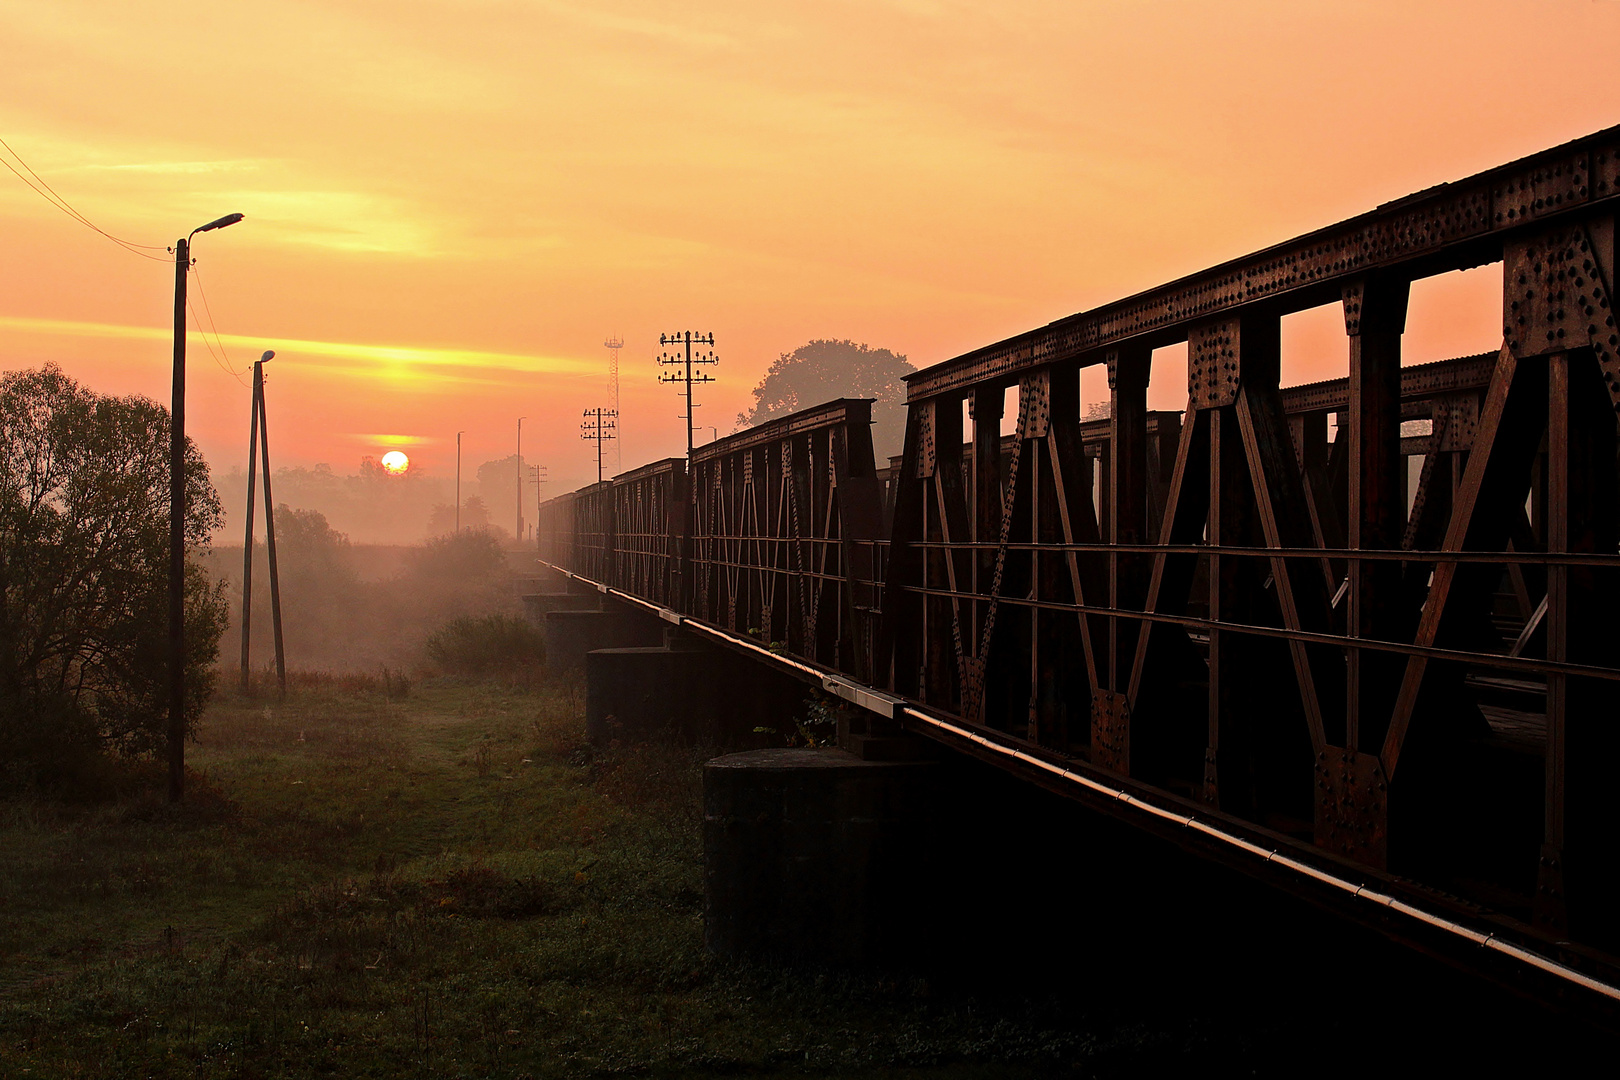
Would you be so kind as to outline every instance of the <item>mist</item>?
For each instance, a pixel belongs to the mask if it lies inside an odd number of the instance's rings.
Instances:
[[[329,527],[344,536],[352,545],[371,546],[413,545],[454,531],[458,524],[455,477],[435,475],[414,464],[401,475],[390,474],[371,455],[360,459],[355,474],[339,474],[329,464],[277,467],[272,474],[272,491],[276,504],[321,514]],[[508,542],[515,524],[515,460],[510,456],[480,464],[467,461],[467,474],[460,484],[460,527],[488,530]],[[247,497],[247,472],[239,466],[213,476],[225,509],[225,522],[214,536],[216,546],[235,544],[239,563]],[[255,533],[263,537],[263,490],[255,486]],[[376,576],[367,569],[369,558],[363,558],[356,569],[363,579]],[[534,498],[532,485],[525,494],[530,501]]]
[[[522,553],[511,550],[509,537],[489,528],[470,528],[408,544],[355,543],[318,511],[281,504],[276,513],[277,549],[285,655],[288,669],[342,673],[376,673],[383,669],[414,671],[424,666],[427,639],[455,618],[521,614],[515,566]],[[214,579],[224,582],[231,618],[220,647],[220,667],[231,673],[240,663],[243,562],[242,544],[215,543],[203,559]],[[251,668],[262,672],[275,661],[267,547],[261,537],[254,545],[251,606]]]

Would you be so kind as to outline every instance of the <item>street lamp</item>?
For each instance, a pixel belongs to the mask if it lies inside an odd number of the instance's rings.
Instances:
[[[520,416],[517,421],[516,466],[515,465],[517,500],[516,525],[515,538],[520,545],[524,538],[523,529],[523,480],[521,450],[521,438],[522,422],[526,417]]]
[[[169,801],[178,803],[184,796],[184,712],[184,597],[186,488],[185,465],[185,428],[186,290],[190,261],[190,240],[198,233],[230,226],[244,219],[242,213],[227,214],[193,230],[175,245],[175,277],[173,367],[171,412],[170,489],[169,644],[169,715],[168,719]]]

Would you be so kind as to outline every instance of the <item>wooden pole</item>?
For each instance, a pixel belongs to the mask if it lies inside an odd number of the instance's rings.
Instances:
[[[250,639],[254,516],[256,491],[257,443],[260,421],[260,404],[262,393],[262,365],[256,362],[253,382],[245,523],[243,589],[241,616],[241,643],[240,660],[242,693],[247,694],[251,687],[250,664]]]
[[[175,279],[173,321],[173,356],[170,465],[170,557],[168,590],[169,624],[169,703],[168,728],[169,802],[181,802],[184,792],[185,690],[184,605],[186,482],[185,475],[185,378],[186,345],[185,326],[187,275],[189,270],[189,240],[180,238],[175,247]]]
[[[260,443],[262,456],[268,561],[271,598],[273,631],[279,695],[285,697],[286,680],[277,555],[275,534],[266,406],[262,389],[262,361],[256,363],[255,382],[259,390]]]

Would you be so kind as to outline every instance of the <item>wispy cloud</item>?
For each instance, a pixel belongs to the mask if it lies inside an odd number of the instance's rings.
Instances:
[[[190,175],[256,171],[271,163],[263,159],[244,158],[240,159],[187,161],[163,161],[85,164],[63,168],[61,172],[98,172],[143,173],[165,175]]]
[[[712,48],[735,49],[741,46],[736,38],[717,32],[695,28],[676,22],[608,12],[598,8],[558,2],[544,3],[541,8],[599,30],[659,39],[685,45]]]
[[[447,443],[446,439],[426,436],[379,433],[350,433],[345,437],[354,442],[365,445],[379,445],[393,447],[412,447],[436,445]]]
[[[438,253],[437,230],[428,224],[421,210],[400,199],[356,191],[332,190],[258,190],[221,191],[214,196],[240,207],[254,219],[274,228],[266,229],[278,242],[304,244],[353,253],[381,253],[427,257]]]
[[[429,390],[435,385],[448,382],[493,385],[521,385],[536,376],[566,377],[600,376],[601,362],[574,358],[434,347],[318,341],[271,336],[220,334],[217,339],[227,347],[254,353],[269,346],[277,351],[278,363],[298,363],[305,360],[324,360],[320,370],[331,375],[340,373],[386,379],[397,388]],[[170,341],[171,331],[164,328],[0,315],[0,329],[60,337]],[[200,350],[206,339],[193,331],[187,337]]]

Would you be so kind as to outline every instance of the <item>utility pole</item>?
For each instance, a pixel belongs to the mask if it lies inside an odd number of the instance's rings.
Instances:
[[[623,345],[623,338],[615,333],[604,340],[604,347],[610,351],[610,378],[611,408],[616,416],[620,408],[619,391],[619,352]],[[616,443],[613,449],[614,474],[621,470],[620,445]]]
[[[251,412],[244,547],[243,592],[241,614],[240,680],[242,695],[250,693],[250,640],[253,550],[253,532],[255,501],[257,439],[259,430],[260,378],[260,364],[255,364],[255,381],[251,393]],[[268,359],[274,354],[266,351],[264,358]]]
[[[584,419],[581,424],[581,439],[596,442],[598,474],[598,483],[603,482],[603,441],[614,439],[616,411],[599,408],[584,410]]]
[[[185,523],[186,495],[185,464],[185,379],[186,347],[185,324],[187,276],[190,262],[189,237],[177,242],[175,250],[175,283],[170,468],[169,662],[169,709],[168,726],[169,802],[180,802],[184,792],[185,691],[184,616]]]
[[[275,568],[275,499],[271,492],[271,423],[264,413],[264,362],[276,353],[264,353],[257,363],[253,363],[253,389],[259,398],[259,452],[264,462],[264,550],[271,560],[271,626],[275,634],[275,689],[283,699],[287,694],[287,654],[282,647],[282,579]]]
[[[465,431],[457,431],[456,436],[456,472],[455,495],[455,531],[458,536],[461,529],[460,521],[461,513],[461,438]]]
[[[523,514],[523,471],[521,451],[521,436],[522,422],[525,417],[519,417],[517,421],[517,432],[515,470],[517,499],[516,526],[514,537],[520,544],[524,537]]]
[[[198,227],[175,244],[175,290],[173,314],[173,357],[170,456],[170,558],[168,587],[169,643],[169,697],[167,742],[169,774],[168,801],[179,802],[184,796],[185,686],[184,602],[186,491],[185,434],[187,274],[190,268],[190,241],[196,234],[232,225],[242,220],[243,215],[235,212]]]
[[[286,686],[278,565],[275,543],[273,497],[269,459],[267,420],[265,406],[263,365],[274,357],[274,351],[266,351],[254,365],[252,424],[250,439],[244,558],[241,657],[241,684],[244,695],[251,690],[250,661],[250,644],[254,510],[256,455],[262,445],[268,565],[270,577],[273,631],[279,696],[285,698]]]
[[[693,449],[693,412],[692,387],[694,383],[706,383],[716,381],[703,372],[694,376],[693,365],[717,365],[719,360],[712,350],[714,343],[713,334],[695,334],[689,330],[679,334],[661,335],[659,344],[667,349],[657,358],[661,366],[680,368],[684,363],[684,373],[679,370],[661,374],[657,377],[661,383],[684,383],[683,395],[686,401],[687,454],[689,459]],[[694,355],[693,344],[709,347],[710,352]],[[679,348],[669,352],[670,347],[684,346],[684,355]]]

